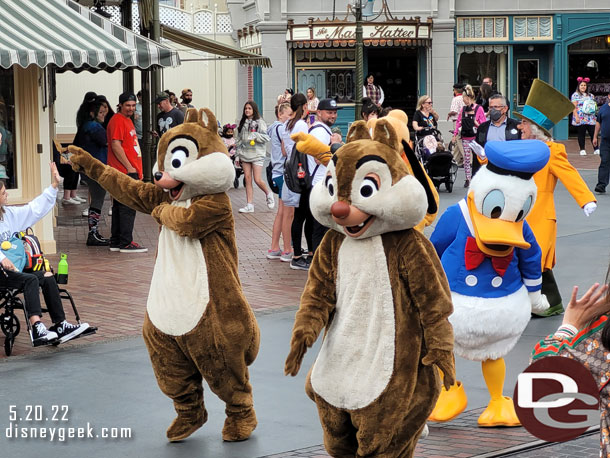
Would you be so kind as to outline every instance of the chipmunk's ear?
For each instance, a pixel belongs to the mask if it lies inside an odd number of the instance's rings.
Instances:
[[[347,143],[358,140],[367,139],[371,140],[371,136],[364,120],[360,120],[353,123],[350,128],[347,135],[346,142]]]
[[[413,150],[408,142],[403,140],[402,145],[405,152],[405,155],[413,172],[413,176],[418,180],[423,187],[426,193],[428,204],[427,214],[434,214],[438,212],[438,206],[427,175],[425,172],[421,163],[417,158]]]
[[[373,133],[372,140],[385,144],[394,150],[398,150],[398,138],[395,130],[389,121],[385,119],[381,119],[376,122],[374,128]]]
[[[185,118],[184,123],[195,123],[199,121],[199,115],[197,109],[193,108],[189,108],[187,111]]]

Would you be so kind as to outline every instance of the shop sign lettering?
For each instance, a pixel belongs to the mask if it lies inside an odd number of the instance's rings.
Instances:
[[[363,39],[411,39],[424,37],[428,38],[428,25],[419,26],[419,36],[416,26],[412,25],[375,25],[373,26],[363,26]],[[313,40],[354,40],[356,37],[355,26],[352,25],[348,26],[322,26],[314,27],[313,36]]]

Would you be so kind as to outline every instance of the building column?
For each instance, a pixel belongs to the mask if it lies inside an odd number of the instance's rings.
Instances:
[[[287,87],[292,87],[292,68],[286,40],[287,23],[283,21],[278,22],[263,22],[258,24],[257,28],[261,35],[261,53],[271,59],[273,68],[262,68],[263,94],[263,111],[262,116],[269,124],[275,120],[274,109],[277,103],[277,99],[278,95],[282,94]]]
[[[450,131],[453,127],[453,123],[446,121],[451,104],[455,70],[454,48],[454,39],[455,21],[452,19],[435,19],[433,24],[432,39],[432,45],[430,54],[430,74],[427,76],[431,84],[428,95],[432,97],[435,109],[439,115],[439,129],[447,142],[451,137]]]

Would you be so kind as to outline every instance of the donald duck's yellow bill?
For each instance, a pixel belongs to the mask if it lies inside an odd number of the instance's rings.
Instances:
[[[471,191],[467,197],[467,203],[469,212],[471,217],[476,240],[480,250],[489,255],[500,256],[508,254],[515,247],[524,249],[528,249],[531,245],[523,238],[523,221],[518,222],[514,222],[493,218],[489,218],[481,214],[477,209],[474,202],[474,195]]]

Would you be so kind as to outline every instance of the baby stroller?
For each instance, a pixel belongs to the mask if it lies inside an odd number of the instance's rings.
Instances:
[[[243,176],[243,169],[235,164],[236,158],[235,154],[234,154],[232,155],[231,156],[231,160],[233,164],[235,171],[234,188],[238,189],[239,185],[239,179],[242,174]],[[245,187],[245,176],[243,180],[243,184]]]
[[[429,135],[419,137],[416,142],[416,154],[424,166],[425,170],[437,189],[439,188],[441,183],[444,183],[447,192],[451,193],[457,176],[458,167],[453,158],[452,152],[446,148],[441,133],[436,129],[428,129]]]

